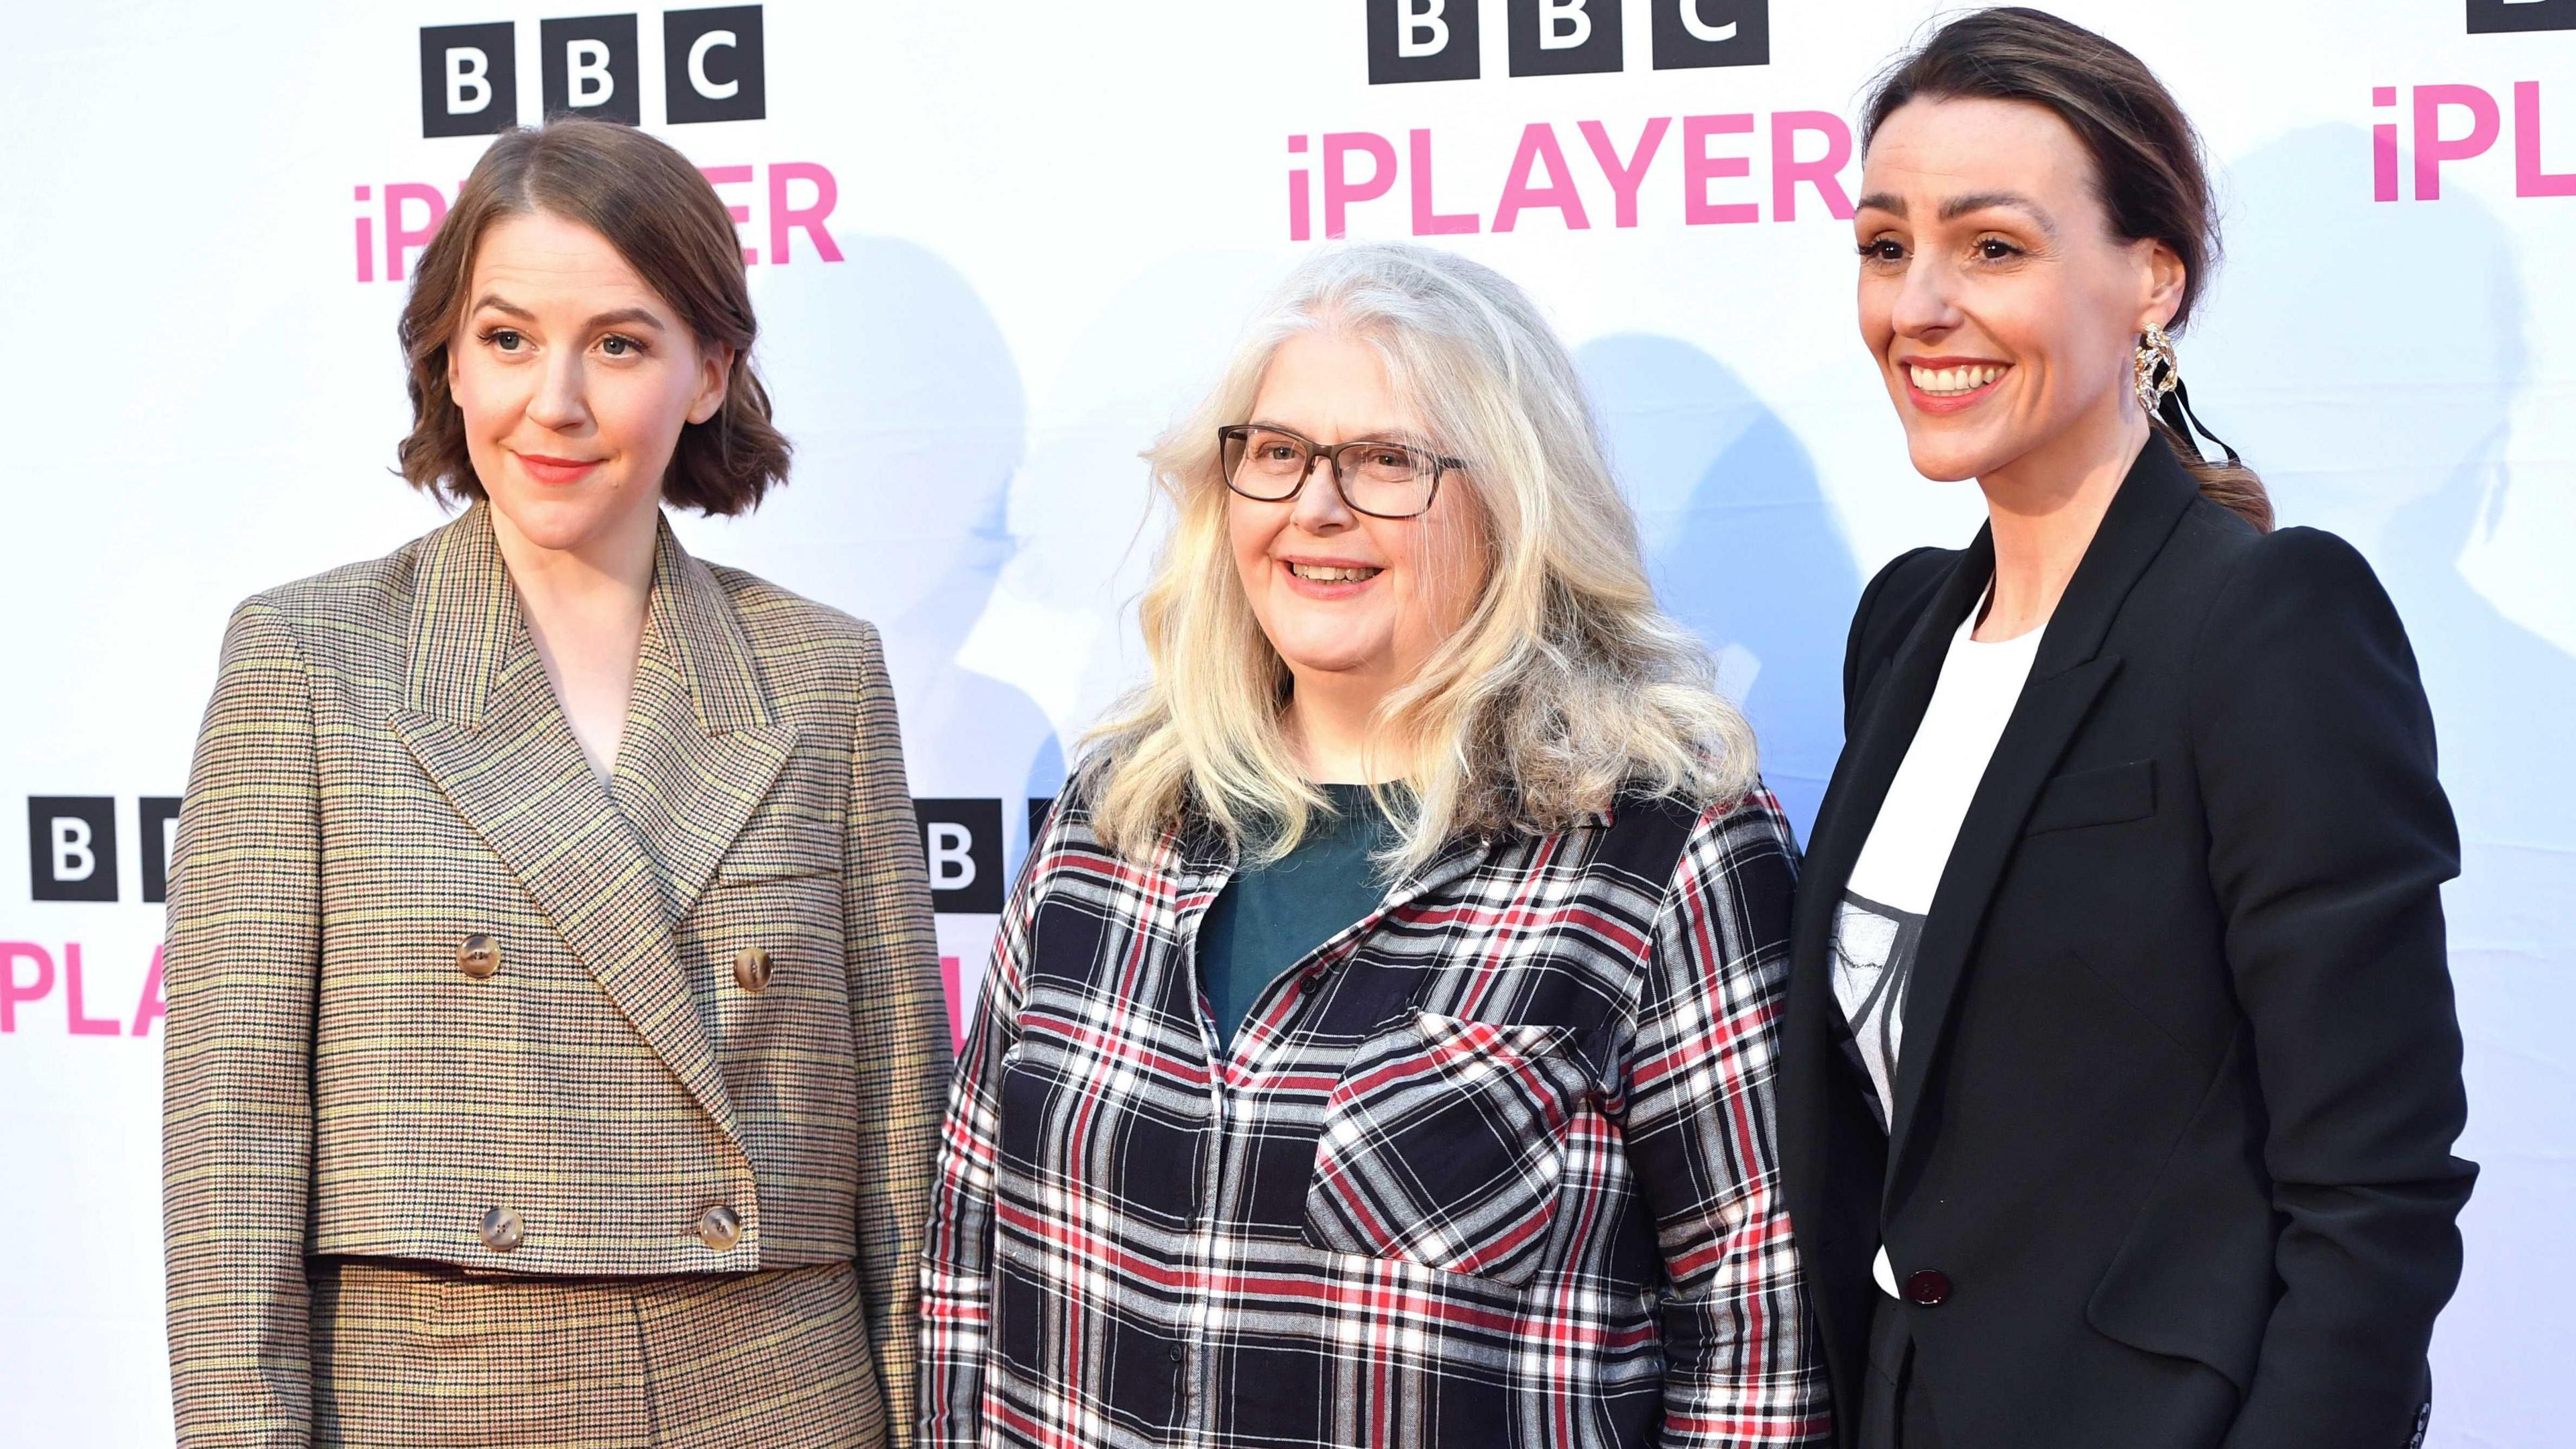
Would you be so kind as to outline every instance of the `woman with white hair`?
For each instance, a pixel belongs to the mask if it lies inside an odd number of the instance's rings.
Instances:
[[[952,1097],[925,1262],[920,1442],[925,1445],[1730,1445],[1821,1441],[1830,1425],[1775,1177],[1771,1064],[1797,858],[1789,829],[1755,774],[1753,740],[1696,642],[1658,610],[1570,358],[1524,295],[1485,267],[1412,246],[1361,246],[1318,255],[1287,281],[1211,398],[1149,454],[1177,515],[1141,610],[1153,674],[1094,735],[1013,892]]]

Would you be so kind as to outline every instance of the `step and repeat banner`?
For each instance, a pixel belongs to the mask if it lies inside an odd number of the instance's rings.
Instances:
[[[1852,316],[1856,103],[1871,74],[1937,13],[1917,0],[1128,0],[1112,5],[815,0],[594,14],[601,2],[12,5],[0,47],[0,391],[9,415],[0,513],[0,1177],[15,1230],[0,1263],[0,1440],[20,1446],[166,1444],[158,1178],[161,906],[173,818],[228,608],[253,590],[392,549],[442,518],[388,471],[408,417],[393,329],[410,270],[492,130],[564,107],[638,123],[686,151],[734,210],[764,330],[757,354],[796,452],[793,483],[751,519],[679,522],[688,546],[878,622],[888,639],[956,1011],[971,1002],[1003,891],[1088,722],[1142,667],[1131,608],[1160,530],[1138,453],[1213,377],[1250,305],[1298,257],[1337,238],[1413,238],[1475,256],[1528,286],[1577,350],[1671,609],[1703,633],[1762,735],[1767,773],[1804,827],[1838,747],[1839,648],[1862,582],[1905,547],[1966,541],[1981,518],[1974,487],[1916,477]],[[2175,0],[2159,6],[2063,0],[2054,7],[2140,51],[2204,127],[2223,184],[2229,255],[2183,364],[2207,418],[2265,472],[2287,521],[2336,529],[2366,551],[2403,610],[2421,656],[2468,856],[2448,899],[2482,1182],[2467,1217],[2468,1275],[2436,1342],[2439,1445],[2565,1444],[2562,1378],[2576,1332],[2576,774],[2576,353],[2560,343],[2576,312],[2576,0]]]

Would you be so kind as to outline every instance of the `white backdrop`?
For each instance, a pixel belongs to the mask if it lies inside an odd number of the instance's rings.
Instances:
[[[161,1325],[155,952],[163,817],[181,788],[227,607],[254,589],[393,548],[441,516],[386,472],[408,417],[392,333],[406,263],[484,143],[448,134],[450,74],[467,123],[540,115],[548,88],[633,113],[711,171],[741,216],[778,418],[798,446],[794,483],[750,520],[680,524],[689,546],[880,622],[887,633],[961,998],[979,977],[995,895],[1082,727],[1139,667],[1130,607],[1155,535],[1137,450],[1206,382],[1258,292],[1337,221],[1353,236],[1428,236],[1522,280],[1578,348],[1673,607],[1707,635],[1764,736],[1768,771],[1804,827],[1837,747],[1838,647],[1861,581],[1905,546],[1966,540],[1979,518],[1973,489],[1918,479],[1852,325],[1846,122],[1868,74],[1932,12],[1919,0],[1260,0],[942,5],[806,0],[548,24],[598,3],[12,4],[0,28],[0,390],[9,421],[0,488],[0,1177],[14,1230],[0,1261],[0,1439],[14,1445],[155,1445],[170,1437]],[[2436,1444],[2560,1445],[2576,1207],[2576,778],[2563,753],[2576,685],[2576,365],[2562,335],[2576,312],[2576,0],[2229,0],[2059,1],[2156,65],[2206,131],[2224,180],[2231,255],[2184,362],[2205,416],[2266,472],[2287,520],[2337,529],[2372,557],[2414,631],[2469,852],[2448,900],[2482,1182],[2467,1217],[2469,1274],[2439,1333]],[[715,106],[759,117],[691,122],[690,48]]]

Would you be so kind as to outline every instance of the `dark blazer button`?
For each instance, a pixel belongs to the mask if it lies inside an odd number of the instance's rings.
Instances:
[[[480,1226],[480,1236],[486,1247],[493,1251],[506,1253],[521,1245],[524,1240],[524,1229],[520,1217],[512,1208],[496,1206],[488,1209],[483,1216]]]
[[[697,1235],[709,1249],[720,1252],[730,1249],[738,1242],[741,1230],[741,1219],[730,1207],[719,1204],[706,1208],[699,1218],[696,1227]]]
[[[498,940],[489,934],[475,933],[465,937],[457,948],[456,959],[460,971],[471,979],[484,980],[496,974],[501,965],[502,953]]]
[[[1905,1294],[1909,1301],[1922,1306],[1938,1306],[1947,1300],[1951,1291],[1951,1283],[1944,1273],[1937,1270],[1926,1269],[1915,1272],[1905,1281]]]
[[[762,991],[771,980],[774,967],[773,959],[770,952],[760,946],[747,946],[740,950],[734,960],[734,972],[738,985],[745,991],[756,993]]]

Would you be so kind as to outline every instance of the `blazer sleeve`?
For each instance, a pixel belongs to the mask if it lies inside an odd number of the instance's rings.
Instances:
[[[896,706],[877,633],[863,625],[861,675],[852,749],[852,791],[845,842],[845,925],[856,1066],[858,1267],[878,1376],[888,1411],[890,1445],[908,1445],[916,1354],[918,1265],[942,1100],[951,1057],[949,1029],[924,860],[904,766]]]
[[[2467,1113],[2439,887],[2458,872],[2457,832],[2437,774],[2432,720],[2400,619],[2363,558],[2339,538],[2303,528],[2257,542],[2213,605],[2198,650],[2191,741],[2207,809],[2211,875],[2226,921],[2226,954],[2247,1020],[2268,1124],[2262,1148],[2281,1225],[2275,1265],[2281,1286],[2244,1406],[2227,1444],[2243,1449],[2405,1445],[2426,1397],[2426,1355],[2435,1319],[2462,1270],[2457,1220],[2476,1170],[2450,1153]]]
[[[1620,1130],[1644,1205],[1653,1219],[1668,1286],[1663,1303],[1663,1415],[1658,1443],[1668,1449],[1722,1449],[1830,1442],[1833,1427],[1824,1362],[1819,1355],[1777,1171],[1776,1032],[1787,972],[1795,858],[1786,823],[1763,793],[1754,802],[1704,812],[1686,840],[1657,922],[1615,1103],[1605,1104]]]
[[[1917,560],[1941,551],[1931,547],[1919,547],[1901,555],[1884,565],[1865,587],[1857,602],[1847,635],[1842,671],[1845,739],[1857,732],[1861,690],[1867,682],[1864,661],[1874,668],[1886,648],[1876,648],[1879,633],[1873,626],[1879,603],[1893,581],[1910,570]]]
[[[310,678],[286,622],[255,600],[231,618],[182,809],[170,877],[163,970],[167,1009],[164,1050],[164,1191],[168,1334],[178,1443],[183,1446],[304,1446],[310,1440],[309,1291],[305,1265],[312,1141],[310,1070],[320,950],[320,810]]]

